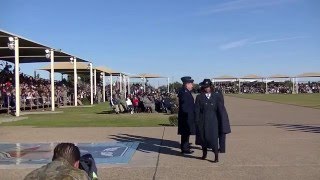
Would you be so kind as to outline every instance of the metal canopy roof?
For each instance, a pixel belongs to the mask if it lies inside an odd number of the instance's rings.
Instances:
[[[247,75],[243,77],[240,78],[242,79],[262,79],[263,77],[257,75],[251,74],[249,75]]]
[[[273,79],[282,78],[291,78],[291,76],[282,74],[275,74],[270,76],[267,78],[272,78],[270,79],[275,78]]]
[[[73,74],[74,72],[74,67],[73,63],[69,62],[55,62],[54,65],[55,72],[61,73],[64,74]],[[77,62],[77,66],[76,64],[77,69],[77,73],[83,74],[88,73],[90,72],[90,68],[89,64],[82,62]],[[117,72],[105,67],[97,67],[92,69],[98,70],[96,71],[100,73],[102,72],[106,73],[108,75],[112,75],[110,74],[117,76],[124,73]],[[37,70],[42,70],[49,71],[49,73],[51,69],[51,65],[49,64]]]
[[[151,74],[143,73],[144,74],[139,74],[135,76],[129,76],[132,78],[168,78],[166,77],[155,74]]]
[[[74,64],[70,62],[55,62],[54,65],[54,71],[59,73],[66,74],[70,74],[74,73]],[[76,66],[77,68],[77,73],[86,73],[90,72],[90,69],[89,64],[88,64],[84,62],[77,62]],[[51,72],[51,65],[49,64],[37,70],[43,70]]]
[[[297,76],[298,78],[303,77],[301,78],[308,77],[320,77],[320,72],[310,72],[308,73],[304,73]]]
[[[9,41],[8,37],[17,37],[19,40],[19,55],[20,63],[27,63],[46,62],[50,62],[50,59],[47,59],[46,56],[45,49],[55,49],[48,46],[32,41],[20,36],[4,31],[0,29],[0,60],[1,60],[7,61],[13,63],[15,62],[14,51],[9,49],[8,46]],[[70,61],[70,57],[76,57],[78,62],[87,62],[87,61],[83,59],[73,55],[63,52],[59,50],[55,50],[55,59],[54,57],[55,62],[63,62]]]
[[[228,79],[228,80],[231,79],[237,79],[239,78],[232,76],[228,75],[225,75],[221,76],[213,78],[214,79],[220,80],[221,78],[221,80]]]
[[[104,66],[101,66],[94,68],[98,71],[106,73],[108,75],[112,75],[119,76],[121,74],[125,74],[117,71],[116,71]]]

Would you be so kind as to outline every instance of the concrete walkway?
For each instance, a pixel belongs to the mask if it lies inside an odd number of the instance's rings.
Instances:
[[[275,180],[281,179],[300,180],[320,180],[320,110],[299,107],[259,101],[225,97],[232,124],[232,133],[227,138],[227,154],[222,154],[218,165],[209,161],[213,159],[213,154],[209,153],[208,160],[204,161],[199,159],[201,151],[197,146],[194,155],[187,157],[181,156],[179,149],[179,136],[176,135],[177,127],[124,128],[43,128],[21,127],[0,127],[0,142],[59,142],[63,141],[74,142],[95,142],[118,141],[142,141],[130,163],[126,165],[99,165],[99,176],[103,179],[159,179],[163,180],[180,179],[225,179],[246,180],[250,179]],[[27,166],[0,166],[0,179],[21,179],[35,167]]]

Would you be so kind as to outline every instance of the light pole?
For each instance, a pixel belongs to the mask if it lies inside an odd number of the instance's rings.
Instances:
[[[71,57],[70,60],[71,63],[73,63],[74,73],[74,106],[78,106],[77,103],[78,94],[77,91],[78,78],[77,73],[77,61],[76,57]]]
[[[91,62],[89,63],[90,73],[90,104],[93,105],[93,66]]]
[[[51,69],[50,73],[51,89],[51,111],[55,111],[55,94],[54,79],[55,81],[54,76],[54,49],[47,49],[45,50],[46,56],[47,57],[45,58],[50,59]]]
[[[16,112],[15,114],[17,117],[20,116],[20,76],[19,71],[20,67],[19,56],[19,41],[18,37],[9,37],[8,40],[9,38],[8,48],[15,51],[15,106]],[[8,105],[9,107],[9,104]]]

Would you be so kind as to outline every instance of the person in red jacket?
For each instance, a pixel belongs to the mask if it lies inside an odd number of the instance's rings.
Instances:
[[[134,97],[132,101],[135,113],[137,113],[138,108],[139,104],[139,100],[136,95],[135,97],[134,95]]]

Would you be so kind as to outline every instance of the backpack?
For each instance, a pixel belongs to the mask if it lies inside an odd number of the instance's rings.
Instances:
[[[96,164],[94,160],[94,159],[91,154],[86,154],[80,157],[80,159],[79,168],[83,170],[88,174],[89,178],[93,180],[97,180],[98,179],[97,174],[97,169]]]

